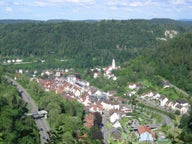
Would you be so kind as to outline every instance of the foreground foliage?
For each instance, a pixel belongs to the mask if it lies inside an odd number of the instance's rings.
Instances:
[[[5,79],[1,78],[0,85],[0,143],[3,144],[11,144],[15,143],[22,144],[29,144],[40,143],[39,134],[36,126],[34,120],[30,117],[25,116],[25,115],[28,111],[26,107],[26,105],[20,98],[16,88],[7,83]],[[2,72],[0,69],[0,74],[2,77]]]

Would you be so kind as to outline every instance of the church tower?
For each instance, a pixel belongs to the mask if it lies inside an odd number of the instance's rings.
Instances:
[[[115,69],[116,68],[115,61],[113,58],[112,63],[112,69]]]

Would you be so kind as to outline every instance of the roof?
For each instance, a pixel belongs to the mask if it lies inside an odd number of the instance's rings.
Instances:
[[[146,126],[142,125],[144,126],[139,126],[138,129],[139,136],[140,135],[146,132],[150,133],[152,135],[153,139],[155,139],[155,135],[152,133],[151,129]]]
[[[178,99],[175,101],[181,104],[187,103],[189,102],[185,99],[179,98],[181,99]]]
[[[89,128],[93,126],[94,124],[94,115],[91,113],[89,113],[89,114],[85,116],[84,121],[85,122],[84,125],[85,127]]]

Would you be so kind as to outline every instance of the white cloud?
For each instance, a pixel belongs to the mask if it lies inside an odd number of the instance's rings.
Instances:
[[[136,7],[142,6],[146,3],[138,2],[140,1],[135,1],[131,3],[130,2],[129,6]]]
[[[186,4],[187,0],[169,0],[170,3],[174,5],[181,5]]]
[[[152,6],[159,6],[160,4],[159,2],[150,0],[135,0],[137,1],[133,0],[128,1],[126,0],[111,0],[110,2],[106,2],[106,5],[110,7],[113,6],[111,7],[115,7],[115,6],[120,8],[125,7],[137,7]]]
[[[10,12],[12,12],[14,10],[10,7],[5,7],[5,11]]]
[[[55,3],[76,3],[83,4],[81,3],[93,4],[97,2],[94,0],[48,0],[48,2]]]
[[[13,5],[18,6],[22,4],[19,2],[12,2]]]
[[[35,0],[31,1],[23,1],[11,2],[12,5],[17,6],[26,6],[41,7],[48,7],[46,6],[54,7],[70,4],[88,5],[92,5],[96,3],[96,1],[94,0]],[[1,5],[1,1],[0,3]]]
[[[42,7],[47,6],[49,4],[46,2],[40,1],[36,1],[31,5]]]

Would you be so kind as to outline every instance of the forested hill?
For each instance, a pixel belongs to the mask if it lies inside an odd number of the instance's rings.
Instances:
[[[192,33],[189,33],[182,36],[180,36],[170,41],[156,50],[156,51],[151,58],[152,62],[154,60],[156,64],[157,68],[156,71],[157,69],[158,74],[164,77],[169,80],[175,84],[179,87],[185,90],[189,93],[192,94],[192,82],[191,84],[192,78]]]
[[[88,21],[80,21],[48,22],[32,22],[5,24],[0,24],[0,55],[2,59],[13,57],[19,57],[23,58],[28,57],[50,58],[52,57],[62,59],[70,59],[74,61],[78,61],[80,68],[83,64],[85,68],[96,65],[105,65],[110,63],[112,58],[116,58],[118,62],[123,62],[128,60],[143,51],[143,49],[156,48],[160,42],[165,41],[179,34],[192,31],[192,23],[162,19],[154,19],[152,20],[124,20],[120,21],[114,20],[106,20],[90,22]]]

